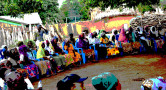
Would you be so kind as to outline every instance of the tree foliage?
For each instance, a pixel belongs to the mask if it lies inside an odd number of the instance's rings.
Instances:
[[[85,20],[89,19],[89,15],[88,12],[89,10],[84,7],[85,4],[81,2],[79,1],[81,0],[66,0],[66,2],[65,0],[60,8],[61,13],[60,11],[60,13],[65,23],[66,21],[66,17],[71,18],[67,20],[69,21],[68,22],[72,21],[73,19],[74,21],[74,16],[76,16],[78,20]]]
[[[44,24],[45,22],[47,19],[48,16],[49,18],[49,20],[53,21],[59,17],[57,13],[59,12],[57,0],[1,0],[0,3],[1,3],[0,6],[0,15],[11,15],[13,17],[17,17],[23,14],[29,13],[38,12],[43,22]]]

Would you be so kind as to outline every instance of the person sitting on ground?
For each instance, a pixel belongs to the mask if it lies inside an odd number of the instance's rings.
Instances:
[[[63,79],[61,80],[57,83],[57,89],[60,90],[85,90],[86,89],[84,85],[84,81],[89,77],[81,78],[79,75],[75,74],[71,74],[67,76]]]
[[[73,33],[70,33],[69,36],[70,36],[70,40],[71,44],[75,45],[75,38],[73,38]]]
[[[28,79],[30,78],[25,78],[22,73],[21,73],[16,70],[12,70],[8,68],[0,68],[0,78],[2,78],[1,81],[4,82],[5,85],[2,87],[1,86],[1,90],[3,87],[3,90],[34,90],[34,87],[33,86],[30,80]],[[35,90],[40,90],[40,88],[36,89]]]
[[[97,90],[121,90],[121,83],[120,85],[119,80],[115,77],[116,76],[109,72],[105,72],[98,75],[99,76],[95,76],[90,80],[92,80],[92,84],[95,88]]]

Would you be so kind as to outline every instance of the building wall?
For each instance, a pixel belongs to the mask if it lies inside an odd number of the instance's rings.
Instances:
[[[67,38],[70,33],[74,33],[74,36],[78,36],[83,30],[88,29],[90,33],[91,32],[92,32],[96,30],[97,29],[101,30],[102,29],[106,30],[108,32],[115,28],[115,29],[120,30],[118,29],[122,28],[123,24],[128,24],[129,27],[129,23],[131,19],[135,17],[136,16],[120,16],[116,17],[110,18],[105,18],[99,21],[93,22],[95,21],[85,21],[73,23],[64,24],[60,24],[60,27],[62,31],[59,31],[63,34],[61,35],[65,35]],[[55,26],[56,26],[57,30],[59,30],[57,23]]]

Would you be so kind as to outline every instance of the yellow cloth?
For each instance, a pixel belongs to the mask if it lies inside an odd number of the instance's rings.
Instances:
[[[74,57],[74,49],[72,44],[70,44],[69,47],[65,45],[64,48],[66,50],[68,51],[68,54],[70,54],[74,60],[76,62],[80,61],[81,57],[79,53],[77,52],[75,52],[76,57],[75,55]],[[68,49],[69,50],[67,50],[67,49]]]
[[[101,36],[100,40],[102,43],[106,44],[110,41],[109,40],[107,37],[103,38]]]
[[[119,54],[120,53],[118,49],[116,48],[108,48],[107,50],[108,56],[115,55]]]
[[[45,57],[45,52],[43,48],[42,49],[42,45],[43,41],[39,43],[39,48],[37,52],[37,59]]]

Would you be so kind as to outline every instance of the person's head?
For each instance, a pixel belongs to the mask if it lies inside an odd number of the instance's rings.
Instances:
[[[33,47],[33,45],[32,41],[28,41],[27,46],[31,48]]]
[[[103,34],[102,32],[101,37],[104,38],[106,37],[104,32]]]
[[[80,34],[79,37],[80,39],[84,39],[85,37],[85,33],[84,32]]]
[[[71,33],[69,34],[70,38],[73,38],[73,33]]]
[[[57,43],[58,42],[58,38],[56,36],[52,39],[54,39],[54,43]]]
[[[24,45],[23,45],[19,47],[19,53],[25,55],[26,55],[26,54],[28,50],[26,46]]]
[[[145,26],[144,29],[146,32],[149,32],[149,27],[147,26]]]
[[[69,45],[71,43],[69,39],[65,39],[64,41],[66,45]]]
[[[41,45],[42,48],[46,48],[45,47],[44,41]]]
[[[39,29],[40,31],[42,27],[39,23],[37,26],[38,31]]]
[[[99,75],[92,78],[92,84],[95,88],[97,90],[118,90],[116,89],[121,90],[121,86],[118,79],[111,73],[109,72],[105,72],[100,74]]]
[[[112,41],[115,41],[115,36],[113,34],[112,39]]]
[[[92,34],[92,38],[96,38],[97,36],[97,32],[95,30]]]
[[[47,39],[46,41],[46,45],[49,46],[50,43]]]
[[[67,76],[63,79],[58,82],[57,85],[58,90],[85,90],[84,83],[83,82],[89,77],[81,78],[79,75],[75,74],[71,74]]]
[[[27,85],[24,80],[24,77],[19,73],[15,71],[11,71],[9,70],[8,72],[8,69],[5,73],[5,78],[4,79],[7,84],[7,85],[9,89],[10,90],[23,90],[27,89]]]
[[[86,35],[87,35],[89,34],[89,30],[85,29],[87,30],[83,30],[83,31],[85,34]]]
[[[0,48],[5,49],[6,52],[7,50],[8,49],[6,45],[2,45],[2,47]]]
[[[153,32],[157,31],[156,30],[156,29],[153,25],[151,28],[152,33]]]
[[[25,44],[21,41],[20,40],[17,44],[18,48],[19,47],[21,46]]]
[[[8,68],[12,68],[12,63],[8,60],[6,64],[6,65]]]

